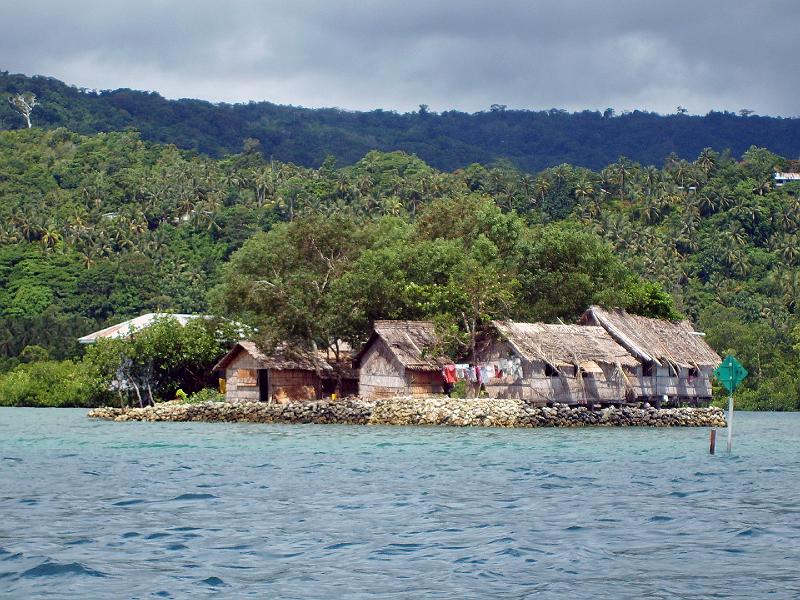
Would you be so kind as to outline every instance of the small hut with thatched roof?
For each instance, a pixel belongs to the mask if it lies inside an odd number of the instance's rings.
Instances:
[[[618,343],[639,361],[635,381],[636,396],[641,400],[654,401],[658,406],[664,398],[673,403],[689,402],[694,404],[710,402],[712,395],[711,378],[713,371],[721,362],[720,358],[688,320],[672,321],[649,318],[630,314],[623,310],[609,310],[593,305],[582,315],[580,325],[601,326]]]
[[[264,352],[252,341],[240,341],[215,365],[214,370],[224,372],[225,376],[225,395],[228,402],[258,401],[283,403],[293,401],[315,400],[321,397],[324,379],[333,372],[332,367],[323,359],[309,352],[282,344],[270,353]]]
[[[359,369],[359,396],[366,399],[377,399],[403,395],[424,396],[443,393],[443,380],[441,372],[443,361],[435,357],[435,348],[438,342],[433,322],[411,321],[395,321],[381,320],[374,323],[374,331],[359,353],[354,357],[353,366]]]
[[[480,337],[472,362],[487,369],[488,374],[483,384],[489,397],[522,399],[536,405],[552,403],[577,404],[613,404],[625,402],[628,390],[628,376],[634,372],[638,362],[600,327],[583,327],[576,325],[529,323],[506,321],[493,321],[491,330]]]

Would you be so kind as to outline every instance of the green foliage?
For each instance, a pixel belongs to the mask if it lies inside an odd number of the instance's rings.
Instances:
[[[249,142],[245,152],[216,160],[145,142],[133,130],[85,136],[62,129],[0,131],[0,373],[36,357],[21,352],[28,346],[40,346],[55,360],[79,358],[78,336],[148,311],[207,312],[213,308],[259,327],[262,338],[289,339],[336,350],[338,339],[357,345],[365,339],[372,321],[379,318],[435,319],[452,351],[468,349],[476,332],[494,317],[533,321],[573,320],[591,303],[621,307],[639,314],[672,318],[683,315],[697,322],[717,351],[734,350],[752,373],[742,393],[754,407],[797,407],[800,393],[783,375],[798,364],[793,332],[800,323],[800,203],[797,186],[773,187],[772,170],[798,166],[762,148],[743,149],[743,162],[705,147],[692,162],[670,153],[661,169],[621,157],[598,172],[562,163],[533,175],[517,171],[512,160],[472,165],[450,173],[437,171],[415,155],[369,151],[351,165],[339,168],[330,157],[317,169],[263,160],[270,144]],[[158,396],[168,397],[179,387],[188,392],[205,386],[197,370],[211,352],[191,366],[176,361],[165,341],[151,337],[151,347],[136,348],[137,381],[156,383]],[[128,352],[109,348],[102,373],[114,372]],[[43,92],[52,82],[32,91],[44,102],[33,115],[43,123],[49,118]],[[489,115],[472,115],[488,126],[514,111],[498,111]],[[455,121],[454,115],[430,113],[424,119]],[[547,118],[566,127],[567,115],[548,114]],[[135,93],[115,97],[135,104]]]
[[[184,403],[189,403],[191,404],[207,402],[225,402],[225,395],[221,393],[215,388],[204,388],[181,400]]]
[[[25,346],[19,356],[22,362],[28,363],[48,361],[50,358],[48,350],[38,345],[31,345]]]
[[[101,339],[88,349],[84,361],[98,373],[107,389],[116,388],[123,401],[132,401],[140,405],[151,404],[158,398],[171,399],[177,392],[192,393],[208,385],[213,379],[210,371],[216,361],[223,356],[230,341],[222,337],[215,323],[196,318],[183,326],[175,318],[168,317],[157,320],[147,327],[132,334],[129,338],[111,339]]]
[[[0,405],[7,406],[60,407],[82,407],[97,406],[103,403],[108,396],[98,373],[83,362],[64,361],[40,361],[23,364],[0,376]]]
[[[331,155],[341,165],[353,164],[375,148],[384,151],[400,149],[415,154],[438,169],[454,170],[477,162],[488,165],[503,157],[520,169],[532,172],[566,163],[600,170],[623,155],[645,164],[656,164],[672,152],[682,157],[696,156],[710,144],[721,150],[728,148],[739,157],[752,145],[769,145],[774,152],[795,156],[800,120],[752,115],[744,117],[728,112],[711,112],[705,116],[663,115],[638,110],[614,116],[612,112],[586,111],[571,113],[555,109],[540,111],[491,109],[472,114],[451,110],[439,114],[424,110],[401,114],[380,109],[363,112],[281,106],[266,102],[229,105],[193,100],[166,100],[157,94],[126,89],[97,91],[75,88],[48,77],[28,77],[0,71],[0,96],[33,91],[40,102],[32,116],[34,127],[64,128],[85,134],[134,128],[146,139],[218,156],[240,152],[244,147],[247,155],[260,154],[307,167],[320,166]],[[541,207],[554,218],[566,217],[574,201],[567,187],[556,183]],[[27,125],[4,98],[0,105],[0,128],[23,128]],[[750,159],[756,172],[769,157],[754,153]]]

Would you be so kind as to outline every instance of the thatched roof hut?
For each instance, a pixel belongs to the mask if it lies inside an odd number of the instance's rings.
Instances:
[[[630,389],[628,378],[639,364],[626,350],[619,345],[600,327],[584,327],[576,325],[529,323],[506,321],[493,321],[491,329],[480,337],[473,361],[481,370],[481,383],[490,396],[504,398],[519,398],[538,405],[556,402],[571,404],[602,403],[623,403]]]
[[[378,339],[382,340],[391,351],[393,355],[406,369],[421,370],[440,369],[440,364],[431,352],[438,342],[433,322],[424,321],[379,320],[374,322],[374,328],[371,337],[354,359],[354,364],[358,364],[368,350],[371,344]]]
[[[280,402],[303,400],[313,400],[321,396],[323,378],[333,373],[333,369],[327,361],[311,352],[284,344],[280,344],[271,352],[262,351],[253,341],[240,341],[217,364],[213,370],[225,372],[226,400],[233,402],[249,401]]]
[[[425,321],[397,321],[379,320],[374,323],[374,331],[361,350],[354,358],[353,365],[359,369],[359,392],[362,397],[369,398],[389,397],[399,395],[426,395],[442,392],[441,366],[449,360],[437,357],[435,351],[438,341],[433,323]]]
[[[609,310],[598,306],[591,306],[583,315],[579,322],[583,324],[602,327],[621,345],[640,361],[654,363],[659,366],[668,366],[684,368],[717,367],[721,361],[720,357],[708,344],[701,333],[697,333],[689,320],[674,321],[662,320],[630,314],[620,309]]]
[[[242,353],[246,353],[251,356],[259,368],[281,370],[331,371],[332,367],[325,359],[310,352],[284,343],[277,346],[270,352],[263,352],[253,341],[238,341],[226,356],[221,359],[214,368],[215,371],[225,369]]]
[[[520,356],[531,362],[542,362],[557,370],[563,367],[591,367],[597,364],[619,365],[633,367],[638,363],[625,349],[618,344],[601,327],[583,327],[575,325],[531,323],[524,323],[508,321],[492,321],[493,326]]]

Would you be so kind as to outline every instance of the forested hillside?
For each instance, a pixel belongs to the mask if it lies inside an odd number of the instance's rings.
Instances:
[[[792,375],[799,367],[800,256],[797,235],[800,212],[797,184],[773,188],[772,171],[788,167],[786,160],[764,149],[748,149],[742,162],[706,149],[692,162],[670,157],[662,170],[621,158],[597,172],[565,164],[529,175],[504,162],[442,172],[410,154],[370,152],[353,165],[339,168],[331,158],[315,169],[266,160],[256,148],[217,160],[142,141],[133,131],[83,136],[64,129],[0,131],[0,353],[3,371],[38,361],[80,356],[75,338],[101,326],[152,310],[221,313],[258,326],[264,336],[326,347],[339,339],[359,344],[374,318],[435,318],[455,349],[468,346],[471,334],[490,318],[572,321],[589,303],[598,302],[656,316],[688,315],[718,351],[734,350],[751,371],[742,400],[748,406],[789,409],[800,408],[800,391]]]
[[[51,78],[22,76],[0,71],[0,98],[12,93],[34,92],[40,103],[31,115],[35,127],[62,127],[85,134],[135,128],[145,140],[168,143],[217,157],[242,151],[245,140],[258,141],[266,158],[318,168],[329,154],[341,165],[353,164],[373,149],[414,153],[436,169],[451,170],[477,162],[485,165],[504,158],[523,171],[532,172],[566,163],[600,170],[623,155],[645,165],[660,165],[672,152],[681,158],[694,159],[706,146],[721,152],[728,148],[737,159],[753,144],[791,158],[800,156],[800,120],[716,112],[703,116],[657,114],[639,111],[613,116],[613,111],[569,113],[561,110],[537,111],[509,110],[499,104],[475,114],[452,111],[433,113],[421,106],[419,111],[403,114],[382,110],[355,112],[337,109],[311,109],[260,102],[231,105],[192,100],[169,101],[156,94],[125,89],[101,91],[81,90]],[[4,99],[0,104],[0,130],[26,127],[25,122]]]

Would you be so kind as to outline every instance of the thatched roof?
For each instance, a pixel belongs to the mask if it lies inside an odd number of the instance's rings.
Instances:
[[[530,323],[524,323],[508,321],[492,321],[493,326],[520,356],[531,362],[543,362],[557,369],[561,367],[578,366],[589,372],[596,372],[599,364],[617,365],[633,367],[639,364],[625,349],[614,341],[603,328],[573,325]]]
[[[370,338],[354,359],[354,365],[358,365],[366,352],[376,339],[381,339],[397,359],[408,370],[438,370],[442,361],[434,356],[430,355],[438,341],[433,323],[425,321],[400,321],[380,320],[374,322],[374,331]]]
[[[213,370],[223,370],[237,357],[243,352],[247,353],[257,361],[259,368],[279,370],[289,370],[332,371],[332,367],[324,359],[317,357],[311,352],[296,347],[292,347],[285,343],[279,344],[272,352],[266,353],[259,349],[253,341],[240,341],[232,348],[230,352],[217,363]]]
[[[721,360],[717,354],[706,342],[701,334],[695,331],[690,321],[686,320],[674,322],[632,315],[621,309],[609,310],[596,306],[591,306],[581,318],[581,323],[591,322],[601,326],[618,342],[641,361],[653,361],[658,364],[670,364],[686,368],[719,365]]]

